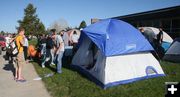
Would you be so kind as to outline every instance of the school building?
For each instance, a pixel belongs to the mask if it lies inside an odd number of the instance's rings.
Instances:
[[[180,37],[180,6],[175,6],[173,7],[172,7],[160,9],[144,12],[132,14],[122,16],[114,17],[112,18],[117,19],[119,19],[127,22],[131,24],[136,27],[155,27],[159,28],[159,27],[163,29],[166,32],[173,38]]]

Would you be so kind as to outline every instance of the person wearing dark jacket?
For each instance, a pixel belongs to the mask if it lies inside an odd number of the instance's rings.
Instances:
[[[160,31],[158,35],[157,36],[157,40],[158,46],[161,46],[163,39],[163,32],[161,28],[158,30]]]
[[[161,46],[163,41],[163,31],[160,27],[159,30],[160,32],[157,34],[156,45],[155,47],[157,48],[155,49],[161,59],[164,55],[165,51],[163,47]]]
[[[51,36],[48,36],[46,42],[46,46],[48,57],[50,57],[50,65],[55,65],[53,61],[54,59],[54,42]]]

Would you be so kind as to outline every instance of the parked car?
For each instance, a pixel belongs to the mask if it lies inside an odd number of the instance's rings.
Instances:
[[[6,48],[6,41],[4,36],[0,36],[0,48],[3,48],[0,50],[5,50]]]

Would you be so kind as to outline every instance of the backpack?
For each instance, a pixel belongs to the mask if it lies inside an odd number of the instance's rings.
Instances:
[[[48,36],[46,43],[46,48],[48,49],[52,49],[54,46],[54,41],[50,38]]]
[[[9,49],[7,50],[10,55],[10,56],[15,57],[17,56],[19,52],[18,47],[15,41],[14,41],[9,45]]]
[[[10,48],[7,50],[7,54],[8,52],[10,56],[15,57],[18,55],[19,51],[18,47],[15,40],[16,38],[10,43],[8,48]],[[21,44],[20,45],[21,47]]]

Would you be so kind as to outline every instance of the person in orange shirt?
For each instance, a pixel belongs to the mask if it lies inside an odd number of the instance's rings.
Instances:
[[[18,82],[25,82],[26,81],[22,75],[22,70],[23,66],[25,63],[24,55],[23,48],[24,39],[23,36],[24,38],[25,29],[21,27],[19,27],[18,32],[18,34],[16,38],[15,37],[15,42],[17,46],[18,50],[18,54],[16,58],[16,63],[17,63],[16,67],[15,80]]]
[[[28,55],[31,57],[39,57],[39,55],[37,51],[33,45],[29,45],[28,50]]]

